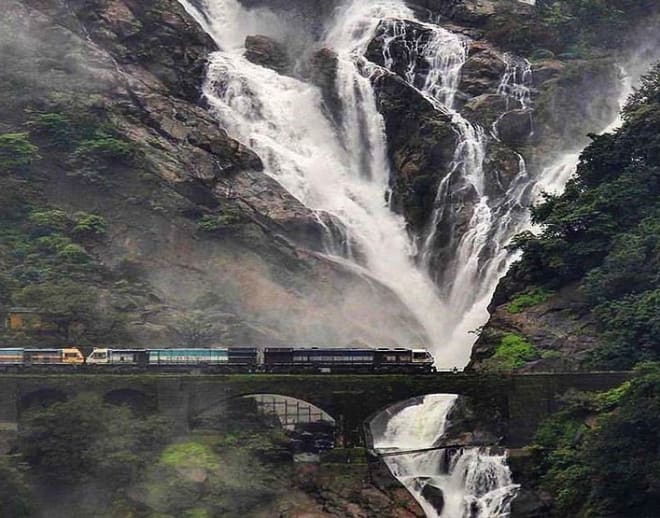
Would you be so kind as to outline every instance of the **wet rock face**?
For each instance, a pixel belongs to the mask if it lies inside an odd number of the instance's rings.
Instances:
[[[430,484],[426,484],[422,489],[421,494],[424,499],[431,504],[438,514],[441,514],[444,507],[444,496],[442,490]]]
[[[392,63],[392,71],[401,77],[405,77],[409,64],[413,64],[420,77],[424,78],[428,69],[428,64],[424,56],[417,51],[423,49],[433,37],[433,31],[421,24],[409,20],[395,22],[405,27],[407,38],[397,38],[388,42],[392,38],[391,22],[382,21],[377,28],[376,32],[365,53],[365,57],[377,65],[385,66],[385,56],[384,47],[388,47],[387,55]]]
[[[495,94],[506,67],[506,65],[502,59],[501,52],[497,52],[492,46],[484,42],[475,41],[470,44],[469,53],[465,63],[461,70],[461,81],[459,86],[459,90],[464,98],[475,97],[486,93]]]
[[[246,47],[245,57],[250,61],[258,65],[270,68],[281,74],[287,74],[291,73],[291,64],[285,47],[280,43],[267,36],[259,35],[248,36],[245,41],[245,49]]]
[[[187,14],[181,5],[175,0],[158,0],[148,3],[135,0],[73,0],[67,3],[67,7],[84,25],[87,35],[120,62],[130,67],[138,65],[154,76],[172,91],[190,101],[197,102],[201,96],[201,88],[206,72],[206,61],[208,54],[216,49],[214,42]],[[28,0],[27,4],[54,15],[59,8],[56,3],[45,0]]]
[[[497,13],[505,10],[510,13],[518,15],[526,15],[530,13],[532,6],[516,0],[411,0],[411,5],[423,8],[429,10],[432,14],[440,15],[456,23],[473,27],[483,27],[487,25],[493,17]]]
[[[442,15],[456,22],[466,24],[473,26],[482,26],[486,24],[488,20],[496,11],[497,2],[493,0],[414,0],[413,4],[427,9],[434,13]]]
[[[310,62],[310,81],[320,87],[324,104],[325,111],[330,119],[334,121],[337,125],[341,125],[342,117],[341,113],[342,107],[342,103],[338,93],[336,84],[338,59],[336,53],[332,50],[327,48],[323,48],[314,53]]]
[[[504,113],[497,121],[497,129],[499,138],[505,143],[512,146],[520,146],[526,143],[533,131],[533,110],[529,109],[516,109]]]
[[[507,303],[497,302],[498,298],[496,294],[496,303],[490,308],[491,317],[487,327],[473,347],[472,358],[468,368],[472,370],[483,370],[488,368],[488,360],[495,352],[503,336],[513,334],[525,337],[538,350],[538,359],[528,362],[521,370],[525,372],[545,372],[579,370],[588,357],[589,353],[597,344],[597,336],[595,332],[595,323],[592,316],[581,311],[582,297],[575,284],[550,295],[547,301],[519,312],[511,312]]]
[[[400,78],[392,73],[384,72],[374,80],[379,112],[384,116],[388,141],[388,149],[393,167],[391,183],[392,189],[392,205],[394,209],[404,214],[413,231],[420,232],[430,217],[438,184],[450,171],[455,148],[457,144],[457,135],[453,127],[450,116],[435,109],[432,104]]]

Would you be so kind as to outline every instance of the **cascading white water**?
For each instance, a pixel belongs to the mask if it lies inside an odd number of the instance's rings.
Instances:
[[[413,246],[406,232],[404,219],[390,211],[385,201],[390,176],[383,120],[376,108],[373,89],[368,79],[359,73],[356,60],[362,55],[381,17],[408,11],[399,0],[368,3],[355,1],[348,5],[328,31],[326,44],[338,53],[338,92],[343,105],[343,125],[339,133],[323,113],[321,93],[317,87],[254,64],[245,59],[243,43],[247,33],[273,34],[283,30],[268,10],[246,10],[235,0],[207,0],[204,15],[184,0],[183,4],[214,38],[221,50],[212,56],[205,93],[214,113],[232,135],[247,144],[259,154],[265,165],[265,171],[308,207],[330,213],[343,223],[350,239],[359,246],[366,272],[393,290],[423,325],[439,358],[444,358],[442,347],[446,347],[445,307],[432,280],[425,271],[415,265]]]
[[[384,21],[383,58],[385,66],[393,71],[397,64],[392,61],[392,45],[399,44],[405,48],[408,60],[404,79],[435,104],[437,109],[450,115],[459,138],[450,173],[441,180],[437,192],[428,232],[424,239],[421,254],[421,263],[432,272],[442,290],[444,300],[451,313],[446,320],[446,328],[460,365],[467,362],[474,336],[469,333],[483,324],[488,319],[487,306],[499,280],[503,276],[514,257],[505,249],[514,236],[525,228],[525,209],[531,181],[523,158],[519,154],[519,172],[503,197],[492,198],[487,195],[484,166],[489,138],[480,126],[472,124],[457,111],[454,103],[460,80],[461,69],[467,57],[467,43],[465,38],[440,27],[408,17]],[[505,55],[506,68],[497,92],[505,97],[511,109],[529,109],[531,102],[531,67],[528,61]],[[456,209],[448,200],[458,192],[460,198],[466,195],[472,204],[471,218],[464,233],[449,243],[438,242],[438,231],[457,217]],[[450,249],[448,263],[439,266],[433,262],[439,249]],[[430,34],[423,38],[416,34],[420,29]]]
[[[439,394],[426,396],[421,403],[407,406],[389,418],[385,432],[374,438],[374,446],[380,453],[388,453],[383,459],[391,471],[414,496],[428,517],[463,518],[494,518],[508,516],[510,504],[520,486],[513,483],[504,454],[493,454],[486,448],[439,449],[427,452],[392,455],[392,453],[420,450],[435,447],[444,435],[448,424],[447,418],[457,399],[456,395]],[[430,486],[442,492],[442,508],[438,509],[428,495]]]

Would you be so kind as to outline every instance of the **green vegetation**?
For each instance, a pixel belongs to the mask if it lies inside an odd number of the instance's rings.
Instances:
[[[660,250],[660,100],[660,64],[644,77],[642,86],[624,109],[625,125],[615,133],[592,137],[593,143],[584,151],[576,176],[568,183],[565,193],[560,196],[547,196],[544,203],[532,210],[535,223],[543,225],[544,230],[540,238],[527,234],[518,237],[517,244],[524,252],[523,259],[513,267],[510,277],[516,286],[539,286],[544,290],[554,290],[571,283],[578,283],[585,299],[580,310],[593,314],[603,345],[592,354],[591,365],[597,368],[629,368],[640,361],[660,359]],[[508,307],[518,309],[520,301],[517,297]]]
[[[20,449],[26,460],[39,476],[54,485],[65,485],[97,478],[110,490],[132,481],[149,463],[154,453],[163,447],[170,435],[170,425],[161,418],[135,416],[129,408],[114,406],[103,402],[101,398],[91,395],[82,395],[73,400],[56,403],[46,408],[39,408],[29,412],[23,424],[20,435]]]
[[[197,442],[186,442],[171,445],[166,448],[161,455],[160,462],[167,466],[178,468],[188,468],[193,467],[217,470],[219,467],[217,456],[208,445]]]
[[[136,151],[133,144],[115,137],[99,131],[92,138],[81,141],[76,148],[73,154],[74,159],[85,164],[101,164],[110,161],[130,164],[135,156]]]
[[[126,317],[116,310],[118,295],[108,296],[108,285],[115,280],[95,259],[93,250],[107,235],[107,223],[100,215],[83,212],[72,213],[47,203],[44,187],[53,173],[50,165],[40,161],[39,148],[73,174],[97,176],[112,164],[127,163],[138,155],[131,144],[120,138],[109,122],[103,110],[93,108],[63,96],[46,111],[24,111],[26,120],[23,127],[30,131],[0,134],[0,230],[0,305],[5,306],[26,306],[39,310],[41,322],[37,327],[0,330],[0,338],[17,343],[31,343],[37,336],[41,345],[61,345],[78,340],[84,345],[99,340],[105,343],[116,343],[127,338],[124,332]],[[30,181],[26,183],[23,178],[28,170]]]
[[[549,419],[540,427],[532,450],[536,456],[538,469],[535,480],[538,488],[548,491],[554,498],[553,516],[593,517],[598,516],[654,516],[660,503],[660,365],[646,366],[634,380],[610,391],[598,394],[574,394],[565,399],[566,407]]]
[[[508,313],[515,314],[522,312],[525,309],[539,305],[547,301],[547,300],[551,294],[551,292],[543,288],[532,288],[514,298],[507,306]]]
[[[214,232],[227,226],[243,222],[244,218],[243,212],[233,207],[224,207],[220,214],[212,215],[205,215],[198,221],[198,229],[203,232]]]
[[[535,347],[520,336],[516,334],[511,333],[503,336],[492,357],[488,358],[487,363],[489,370],[502,371],[511,372],[524,366],[526,362],[538,359],[539,355]]]
[[[537,8],[546,27],[553,31],[560,39],[565,52],[579,53],[588,45],[604,47],[615,47],[621,44],[621,39],[627,36],[626,32],[630,25],[631,21],[640,20],[649,15],[657,6],[655,0],[537,0]]]
[[[5,133],[0,135],[0,173],[17,172],[23,169],[39,158],[38,149],[30,140],[28,133]]]

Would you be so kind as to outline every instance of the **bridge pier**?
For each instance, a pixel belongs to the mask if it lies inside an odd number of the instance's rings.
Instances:
[[[192,412],[191,403],[192,397],[189,384],[182,379],[174,380],[158,380],[156,385],[157,405],[159,414],[171,421],[174,427],[175,433],[184,434],[189,432]]]
[[[18,387],[14,380],[11,380],[0,378],[0,432],[8,430],[13,431],[17,430],[18,416],[18,402],[20,399],[18,392]]]

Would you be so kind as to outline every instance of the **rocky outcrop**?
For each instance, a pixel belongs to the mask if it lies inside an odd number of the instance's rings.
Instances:
[[[526,109],[517,109],[508,111],[502,114],[497,120],[497,134],[501,141],[509,145],[518,147],[523,145],[527,142],[534,130],[534,111],[528,108]]]
[[[547,296],[546,300],[520,310],[510,302],[502,303],[490,308],[492,317],[473,348],[472,357],[468,369],[473,370],[489,370],[488,360],[496,351],[504,336],[513,335],[522,337],[534,346],[536,358],[526,362],[520,369],[526,372],[543,372],[579,370],[588,358],[589,353],[597,344],[597,336],[593,319],[589,314],[582,314],[582,296],[574,284]]]
[[[412,230],[419,234],[428,221],[432,210],[438,183],[451,172],[451,165],[458,138],[449,115],[435,109],[433,105],[397,75],[383,71],[373,80],[378,102],[378,109],[384,118],[388,137],[388,150],[393,167],[392,190],[392,207],[404,214]]]
[[[616,117],[619,107],[617,103],[621,87],[620,72],[612,58],[570,61],[563,64],[551,61],[537,64],[533,70],[541,75],[534,80],[539,89],[535,110],[535,116],[541,123],[537,125],[536,139],[558,143],[587,144],[586,134],[597,128],[603,128]]]
[[[329,118],[334,121],[337,125],[341,124],[342,117],[341,113],[342,107],[342,103],[337,90],[336,84],[338,60],[336,53],[332,50],[327,48],[322,48],[313,54],[310,63],[310,81],[318,86],[321,90],[325,111]]]
[[[459,85],[460,96],[464,100],[487,94],[497,94],[498,87],[506,68],[506,64],[502,58],[502,53],[497,51],[492,45],[482,41],[473,41],[469,43],[468,56],[461,70],[461,77]]]
[[[254,36],[248,36],[245,41],[245,49],[246,47],[245,57],[250,61],[258,65],[272,69],[281,74],[291,74],[291,64],[285,47],[280,43],[267,36],[261,35]]]

